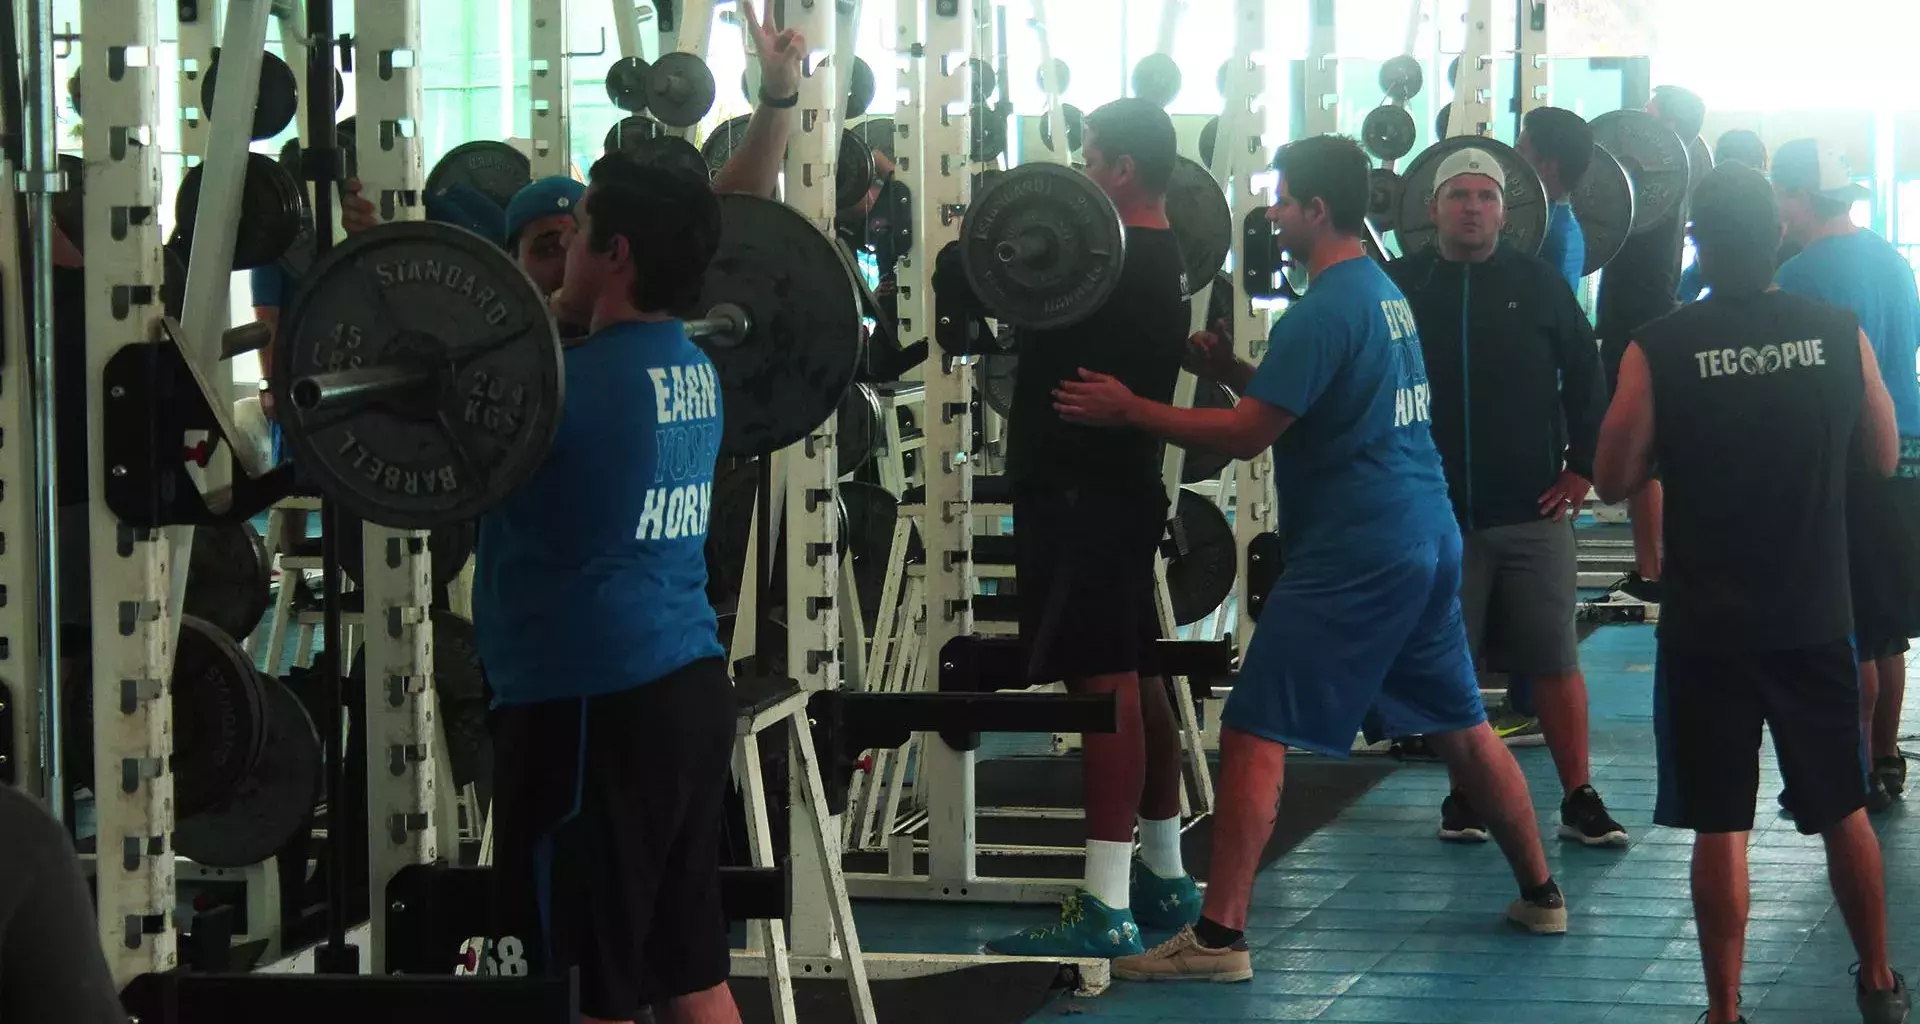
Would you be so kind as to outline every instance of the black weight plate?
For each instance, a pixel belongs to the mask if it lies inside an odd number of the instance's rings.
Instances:
[[[1158,106],[1166,107],[1176,98],[1181,89],[1182,79],[1180,68],[1171,56],[1163,53],[1154,53],[1146,56],[1134,67],[1131,77],[1131,82],[1134,95]]]
[[[194,531],[183,610],[185,614],[206,620],[226,635],[243,639],[257,628],[271,603],[271,564],[263,540],[249,521],[198,524]]]
[[[274,376],[279,423],[308,480],[362,518],[405,529],[427,529],[449,522],[477,519],[533,474],[544,460],[560,420],[564,396],[561,347],[545,298],[509,256],[484,238],[443,224],[402,221],[371,227],[329,251],[296,293],[280,324]],[[297,409],[286,391],[296,378],[342,370],[388,366],[431,371],[438,383],[346,412]]]
[[[357,178],[357,131],[355,118],[349,117],[336,124],[335,147],[340,151],[345,180]],[[302,180],[304,175],[302,142],[297,138],[291,138],[284,143],[279,154],[280,163],[296,181]]]
[[[1369,171],[1369,218],[1373,220],[1379,231],[1394,231],[1401,190],[1404,184],[1398,172],[1383,168],[1374,168]]]
[[[1492,139],[1476,136],[1461,136],[1433,144],[1414,158],[1404,173],[1395,227],[1402,255],[1409,255],[1431,245],[1437,232],[1429,215],[1430,201],[1440,164],[1452,153],[1467,148],[1479,149],[1495,158],[1505,175],[1505,202],[1506,224],[1501,233],[1508,243],[1529,255],[1537,253],[1544,238],[1550,210],[1543,184],[1528,162],[1513,149]]]
[[[624,152],[638,163],[684,174],[702,182],[709,181],[708,166],[700,151],[685,139],[670,135],[662,135],[627,146]]]
[[[618,109],[631,113],[639,113],[646,110],[649,97],[647,88],[649,65],[642,57],[624,57],[615,61],[609,68],[605,82],[605,88],[609,101]]]
[[[1233,531],[1223,512],[1211,500],[1182,487],[1175,508],[1175,519],[1170,522],[1166,579],[1175,623],[1184,626],[1199,621],[1221,605],[1232,592],[1237,572],[1238,553]]]
[[[1455,56],[1449,64],[1447,74],[1448,82],[1450,88],[1457,88],[1461,59],[1459,56]]]
[[[1197,448],[1188,448],[1182,464],[1181,484],[1192,484],[1218,479],[1233,462],[1232,456]],[[1230,409],[1236,404],[1236,397],[1228,386],[1219,382],[1198,379],[1192,408],[1200,409]]]
[[[704,549],[708,580],[707,591],[710,605],[723,612],[736,606],[742,588],[754,514],[754,503],[760,471],[755,463],[743,461],[717,470],[713,479],[709,509],[709,525]]]
[[[308,821],[320,793],[322,776],[322,751],[314,723],[296,695],[276,679],[264,682],[268,743],[258,764],[223,805],[192,814],[182,811],[173,839],[178,854],[208,867],[238,868],[260,863],[277,853]]]
[[[255,766],[250,759],[258,747],[250,731],[258,717],[252,706],[261,700],[254,664],[237,641],[207,621],[183,614],[171,679],[174,732],[173,768],[176,812],[183,818],[225,802]]]
[[[853,473],[874,459],[882,446],[884,426],[881,407],[875,393],[868,385],[856,383],[843,397],[836,418],[836,444],[837,470],[842,476]]]
[[[722,449],[728,454],[750,456],[771,453],[805,438],[833,415],[864,361],[858,289],[836,249],[837,243],[798,212],[780,202],[744,194],[719,196],[723,219],[721,241],[707,273],[696,309],[702,314],[725,302],[747,310],[753,325],[736,345],[697,340],[718,369],[726,410]]]
[[[1421,92],[1424,82],[1423,70],[1418,60],[1410,55],[1402,55],[1391,58],[1382,64],[1379,74],[1379,85],[1388,98],[1402,104],[1407,103]]]
[[[1588,171],[1570,194],[1572,208],[1582,230],[1586,248],[1582,275],[1594,274],[1619,254],[1632,231],[1634,219],[1634,194],[1631,180],[1620,162],[1596,143]]]
[[[699,56],[689,53],[673,51],[661,55],[646,72],[646,109],[658,120],[673,127],[686,127],[696,124],[712,109],[716,88],[712,72]]]
[[[877,484],[844,480],[839,486],[839,497],[856,586],[864,619],[870,628],[876,620],[890,562],[893,536],[899,517],[899,502],[891,493]],[[916,528],[909,531],[907,561],[916,561],[925,558]]]
[[[1665,221],[1683,202],[1689,189],[1689,163],[1686,146],[1675,132],[1655,116],[1642,110],[1617,110],[1600,115],[1591,122],[1594,141],[1616,158],[1625,169],[1633,186],[1634,202],[1633,234],[1642,233]]]
[[[1073,104],[1062,104],[1062,115],[1065,126],[1069,153],[1081,149],[1084,137],[1084,114]],[[1043,112],[1040,123],[1040,130],[1043,144],[1051,151],[1055,148],[1050,117]]]
[[[976,105],[971,108],[969,119],[971,137],[970,156],[973,163],[987,163],[995,161],[1006,152],[1008,144],[1007,118],[984,105]]]
[[[1696,135],[1687,145],[1689,168],[1689,181],[1688,192],[1689,196],[1697,189],[1702,179],[1713,169],[1714,163],[1711,149],[1701,136]]]
[[[849,89],[843,116],[848,119],[863,116],[871,106],[877,91],[877,83],[873,69],[863,60],[856,56],[850,72]]]
[[[473,522],[461,521],[436,527],[431,531],[428,541],[433,585],[437,594],[464,569],[474,550],[477,530]],[[343,512],[339,516],[341,531],[337,542],[342,571],[357,585],[363,585],[365,560],[363,522],[359,517]],[[377,553],[379,557],[386,557],[385,551]]]
[[[1208,309],[1205,328],[1210,331],[1217,321],[1226,321],[1229,333],[1233,330],[1237,315],[1235,290],[1233,276],[1223,271],[1216,275],[1214,283],[1208,297]]]
[[[1053,329],[1079,322],[1101,307],[1118,283],[1125,256],[1125,232],[1110,198],[1087,176],[1057,164],[1039,163],[1015,167],[992,189],[974,198],[962,222],[960,252],[965,273],[976,294],[991,314],[1025,329]],[[1024,255],[1012,251],[1015,246],[1026,247]]]
[[[1234,234],[1233,214],[1223,188],[1203,165],[1181,156],[1177,161],[1165,198],[1165,207],[1169,224],[1183,255],[1189,287],[1196,289],[1220,271],[1231,251]]]
[[[1435,138],[1443,140],[1449,138],[1451,104],[1441,104],[1435,120]]]
[[[703,142],[701,152],[711,175],[717,176],[732,156],[735,150],[746,135],[751,115],[740,115],[722,122],[716,126]]]
[[[259,268],[276,262],[297,243],[305,214],[304,190],[278,161],[263,153],[248,153],[240,206],[239,223],[235,238],[233,265],[235,271]],[[196,219],[205,164],[199,164],[187,171],[176,194],[174,215],[178,236],[190,247]]]
[[[1002,354],[989,354],[983,357],[977,377],[977,382],[988,407],[1003,416],[1010,416],[1018,367],[1018,353]]]
[[[976,106],[989,105],[998,87],[997,75],[992,65],[982,58],[971,57],[965,62],[970,74],[972,104]]]
[[[1063,60],[1055,57],[1050,63],[1056,77],[1057,95],[1064,95],[1068,90],[1071,79],[1071,73],[1069,65]],[[1043,96],[1047,92],[1046,67],[1036,71],[1036,83]]]
[[[843,130],[836,162],[836,177],[835,181],[837,208],[844,209],[857,205],[865,199],[874,181],[876,170],[871,147],[856,133],[850,130]]]
[[[1402,107],[1393,105],[1382,105],[1371,110],[1363,121],[1361,139],[1364,147],[1377,158],[1386,161],[1398,160],[1412,150],[1417,139],[1417,128],[1411,114]]]
[[[63,743],[62,758],[69,791],[94,788],[95,771],[94,758],[94,700],[92,672],[89,655],[85,653],[64,660],[60,669]]]
[[[448,761],[455,787],[475,785],[481,808],[491,807],[493,772],[493,750],[487,715],[493,695],[485,680],[473,624],[465,618],[442,607],[431,612],[435,700],[448,746]]]
[[[1211,168],[1214,164],[1214,159],[1220,127],[1220,118],[1217,114],[1210,117],[1200,131],[1198,143],[1198,150],[1201,156],[1202,163]]]
[[[166,316],[179,320],[183,313],[184,293],[188,272],[188,265],[181,245],[169,243],[162,248],[164,272],[161,294],[163,310]]]
[[[262,52],[258,91],[250,134],[251,140],[262,141],[277,136],[292,123],[298,109],[298,88],[295,73],[281,58],[269,51]],[[220,60],[217,48],[212,61],[202,79],[200,106],[209,118],[215,115],[214,98]]]
[[[528,157],[504,142],[481,140],[460,145],[451,150],[436,163],[427,178],[426,193],[437,193],[457,184],[472,187],[496,202],[504,209],[514,195],[531,182],[531,165]]]
[[[891,161],[894,157],[897,128],[895,121],[889,116],[876,116],[857,123],[850,128],[870,150],[876,151]]]
[[[645,115],[635,114],[622,119],[610,128],[604,140],[603,151],[607,154],[636,152],[643,144],[666,133],[665,126]]]

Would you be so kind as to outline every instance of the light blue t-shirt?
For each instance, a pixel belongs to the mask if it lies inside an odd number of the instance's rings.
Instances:
[[[1430,393],[1413,313],[1406,299],[1374,261],[1362,258],[1337,263],[1313,279],[1307,295],[1288,309],[1271,330],[1268,349],[1247,393],[1299,417],[1274,446],[1276,480],[1281,508],[1280,527],[1289,566],[1401,549],[1457,529],[1439,456],[1430,434]]]
[[[1915,270],[1887,241],[1871,231],[1861,230],[1815,241],[1779,268],[1775,282],[1784,290],[1854,313],[1868,337],[1893,404],[1899,433],[1904,437],[1920,437],[1920,381],[1916,377],[1916,348],[1920,346],[1920,290],[1916,289]]]
[[[1550,204],[1550,214],[1545,235],[1538,256],[1561,274],[1576,293],[1583,276],[1586,253],[1584,234],[1570,203],[1564,200]]]
[[[700,659],[722,656],[715,613],[707,601],[704,544],[709,519],[712,479],[723,430],[720,384],[709,358],[687,338],[680,321],[614,324],[565,352],[565,412],[551,451],[538,472],[480,522],[473,604],[480,655],[498,704],[519,704],[611,693],[654,682]]]

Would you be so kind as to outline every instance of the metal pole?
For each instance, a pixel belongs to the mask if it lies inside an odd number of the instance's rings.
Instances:
[[[63,187],[57,180],[56,140],[51,0],[34,0],[26,4],[26,97],[25,172],[31,246],[32,329],[31,368],[34,486],[37,525],[46,556],[37,560],[36,588],[41,659],[36,679],[42,711],[40,743],[48,807],[56,818],[63,818],[65,802],[59,657],[58,499],[54,467],[56,441],[53,297],[53,229],[51,193]]]

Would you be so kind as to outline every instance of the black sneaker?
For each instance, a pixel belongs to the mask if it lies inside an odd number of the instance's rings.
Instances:
[[[1444,841],[1466,843],[1483,843],[1489,840],[1489,831],[1484,821],[1472,808],[1463,793],[1456,789],[1442,801],[1442,820],[1437,836]]]
[[[1584,785],[1567,794],[1561,806],[1560,837],[1589,846],[1608,846],[1623,847],[1629,844],[1629,836],[1625,829],[1609,815],[1601,798],[1591,785]]]
[[[1697,1024],[1709,1024],[1709,1019],[1711,1011],[1704,1011],[1698,1019]],[[1731,1024],[1747,1024],[1747,1020],[1743,1016],[1735,1019]]]
[[[1906,783],[1907,765],[1904,753],[1875,760],[1872,773],[1878,776],[1887,792],[1890,796],[1897,799],[1903,797]]]
[[[1894,979],[1894,986],[1891,990],[1870,991],[1865,988],[1857,962],[1850,970],[1856,981],[1856,1002],[1863,1024],[1905,1024],[1909,1021],[1912,1003],[1911,996],[1905,985],[1903,976],[1898,972],[1891,972]]]
[[[1658,580],[1647,580],[1636,571],[1630,571],[1625,577],[1610,588],[1611,592],[1620,593],[1644,603],[1657,605],[1661,603],[1664,592],[1663,584]]]

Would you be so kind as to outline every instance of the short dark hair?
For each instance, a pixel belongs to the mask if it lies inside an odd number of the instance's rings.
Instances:
[[[1706,115],[1705,101],[1697,94],[1683,87],[1672,85],[1662,85],[1654,89],[1651,98],[1658,103],[1663,116],[1672,122],[1675,129],[1685,143],[1700,135]]]
[[[1776,256],[1781,236],[1781,219],[1773,186],[1759,171],[1736,161],[1718,166],[1704,177],[1691,198],[1691,214],[1703,281],[1717,293],[1762,291],[1770,286],[1777,266]]]
[[[626,236],[636,272],[631,297],[636,307],[646,312],[690,313],[700,295],[707,268],[719,248],[722,220],[719,202],[707,181],[682,172],[641,164],[622,153],[605,155],[594,164],[588,177],[592,189],[586,200],[591,223],[590,246],[596,251],[607,251],[615,235]]]
[[[1140,98],[1130,97],[1108,103],[1096,109],[1085,118],[1085,130],[1089,137],[1097,137],[1097,149],[1110,161],[1126,156],[1132,158],[1143,187],[1154,196],[1165,195],[1178,160],[1177,136],[1170,117],[1162,107]]]
[[[1805,193],[1808,198],[1811,211],[1818,220],[1827,221],[1851,214],[1853,203],[1817,193]]]
[[[1569,187],[1577,185],[1586,174],[1593,156],[1594,143],[1592,130],[1584,118],[1570,110],[1554,107],[1538,107],[1526,114],[1523,124],[1533,150],[1542,160],[1552,160],[1557,163],[1562,182]]]
[[[1740,163],[1763,172],[1768,169],[1768,150],[1758,133],[1744,129],[1733,129],[1722,133],[1716,142],[1714,149],[1715,164]]]
[[[1323,201],[1335,230],[1357,236],[1363,232],[1370,194],[1369,173],[1372,167],[1366,154],[1355,140],[1345,136],[1321,135],[1295,141],[1282,146],[1275,155],[1273,166],[1278,171],[1288,193],[1303,207],[1316,198]]]

